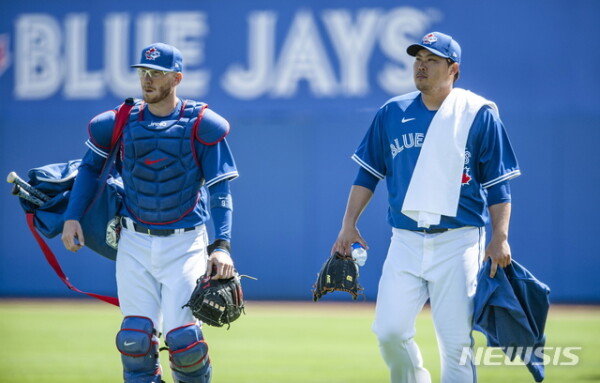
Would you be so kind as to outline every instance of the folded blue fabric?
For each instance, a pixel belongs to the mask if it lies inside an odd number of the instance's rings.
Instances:
[[[478,284],[474,302],[474,329],[481,332],[486,336],[489,347],[501,347],[512,361],[517,355],[522,359],[533,376],[536,382],[541,382],[544,378],[543,349],[545,342],[544,330],[549,307],[549,287],[535,278],[528,270],[514,260],[504,269],[499,267],[494,278],[490,278],[491,261],[487,260],[478,274]]]

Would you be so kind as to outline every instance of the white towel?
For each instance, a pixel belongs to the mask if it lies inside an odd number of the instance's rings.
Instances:
[[[427,228],[440,223],[441,215],[456,217],[461,188],[465,157],[465,148],[470,129],[477,113],[484,105],[488,105],[498,112],[497,106],[492,102],[482,97],[464,89],[454,88],[446,98],[434,117],[428,130],[402,206],[402,213],[406,215],[417,222],[419,227]]]

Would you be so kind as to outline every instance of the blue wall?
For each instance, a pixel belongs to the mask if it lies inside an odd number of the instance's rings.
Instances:
[[[232,184],[235,199],[234,254],[239,271],[260,278],[245,283],[249,299],[309,299],[310,287],[338,232],[356,166],[349,158],[379,106],[394,95],[412,90],[410,60],[403,52],[407,45],[432,29],[450,33],[463,45],[462,75],[459,84],[497,102],[524,172],[513,184],[513,215],[510,241],[514,257],[552,288],[553,301],[600,302],[598,233],[600,140],[599,51],[598,47],[600,3],[592,1],[465,1],[449,3],[438,1],[241,1],[179,1],[173,5],[158,1],[128,2],[127,8],[111,0],[85,5],[81,2],[1,2],[0,10],[0,175],[15,170],[24,175],[30,167],[81,157],[85,150],[86,126],[91,117],[118,104],[124,97],[139,95],[135,76],[128,68],[142,45],[163,39],[182,48],[187,65],[180,95],[205,101],[232,123],[231,143],[242,176]],[[50,270],[25,226],[24,216],[7,185],[0,195],[0,296],[73,296]],[[371,247],[369,260],[361,275],[368,299],[373,299],[391,231],[385,220],[386,192],[381,185],[358,226]],[[115,294],[112,263],[86,250],[71,255],[57,239],[50,241],[74,284],[84,289]]]

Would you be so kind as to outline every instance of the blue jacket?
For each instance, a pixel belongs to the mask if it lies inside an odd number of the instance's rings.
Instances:
[[[525,268],[513,260],[511,264],[502,270],[499,266],[495,278],[490,278],[491,260],[485,263],[479,273],[477,289],[474,300],[474,329],[481,332],[486,336],[489,347],[501,347],[512,361],[518,354],[524,362],[537,383],[544,379],[544,367],[541,355],[545,342],[544,330],[549,306],[549,287],[539,281]]]

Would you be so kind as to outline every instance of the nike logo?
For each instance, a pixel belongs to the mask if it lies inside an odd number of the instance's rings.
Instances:
[[[131,342],[126,342],[128,341],[124,342],[124,346],[130,346],[135,344],[136,343],[135,341]]]
[[[156,160],[151,160],[147,158],[147,159],[144,160],[144,164],[149,165],[151,165],[167,159],[168,158],[164,158]]]
[[[415,118],[408,118],[408,119],[403,117],[401,122],[404,123],[411,121],[417,119]]]

